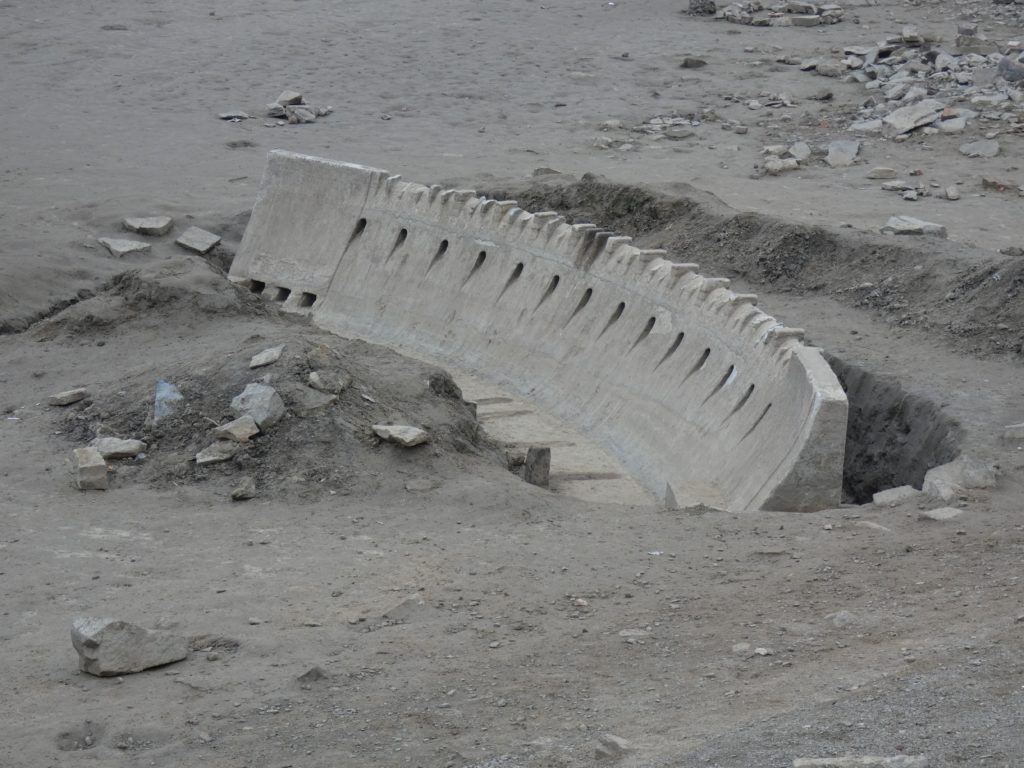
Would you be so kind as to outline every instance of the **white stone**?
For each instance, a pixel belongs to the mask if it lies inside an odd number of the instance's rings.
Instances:
[[[89,396],[89,391],[85,388],[76,388],[51,395],[47,399],[47,404],[51,406],[65,406],[73,404],[82,400]]]
[[[152,236],[160,236],[168,233],[172,227],[173,221],[171,217],[167,216],[155,216],[151,217],[125,218],[122,223],[126,230],[140,234]]]
[[[231,403],[231,410],[240,415],[248,415],[252,417],[260,428],[264,430],[277,423],[285,415],[285,408],[284,403],[279,394],[270,386],[257,383],[251,383],[246,386],[242,393],[234,398]]]
[[[102,245],[113,255],[119,257],[123,257],[131,254],[148,252],[151,248],[151,244],[127,239],[115,238],[99,238],[98,242]]]
[[[964,512],[960,509],[951,507],[945,507],[936,509],[919,512],[919,519],[942,522],[950,520],[960,516]]]
[[[424,429],[405,425],[389,425],[379,424],[372,427],[375,434],[382,439],[396,443],[404,447],[412,447],[429,442],[431,436]]]
[[[73,467],[76,487],[80,490],[106,490],[108,486],[107,466],[102,455],[96,448],[91,447],[75,448],[73,454]]]
[[[876,506],[888,506],[897,504],[921,496],[922,492],[908,485],[896,487],[884,490],[874,493],[872,498],[873,502]]]
[[[859,152],[861,142],[853,140],[837,140],[831,142],[828,146],[828,153],[826,157],[826,161],[829,166],[834,168],[847,167],[853,164]]]
[[[101,454],[104,459],[112,459],[133,458],[146,450],[146,443],[136,439],[124,439],[113,437],[97,437],[90,442],[90,447],[94,448]]]
[[[189,652],[189,642],[187,638],[161,631],[149,630],[127,622],[103,618],[79,618],[74,620],[72,630],[72,643],[79,656],[80,670],[98,676],[112,676],[129,674],[164,665],[186,658]]]
[[[175,241],[178,245],[187,250],[203,255],[208,253],[221,242],[221,238],[212,233],[197,227],[192,226],[183,232]]]
[[[883,118],[883,134],[887,136],[894,136],[904,134],[915,129],[932,123],[939,119],[945,105],[935,99],[926,99],[914,104],[899,108]]]
[[[255,355],[251,359],[249,365],[250,369],[257,368],[269,365],[277,361],[282,355],[285,345],[278,346],[266,349]]]
[[[882,233],[889,233],[899,235],[932,235],[945,238],[947,234],[945,226],[905,216],[892,216],[881,229]]]
[[[200,466],[228,461],[236,454],[239,448],[238,443],[230,440],[217,440],[195,455],[196,464]]]
[[[231,440],[240,443],[244,443],[249,441],[249,439],[259,434],[260,430],[258,425],[255,420],[251,415],[246,414],[234,420],[221,425],[217,427],[213,430],[213,434],[216,438]]]

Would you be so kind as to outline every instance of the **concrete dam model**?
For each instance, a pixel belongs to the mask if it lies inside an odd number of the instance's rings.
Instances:
[[[846,395],[819,350],[802,344],[802,331],[783,326],[755,306],[756,296],[731,292],[726,279],[701,277],[695,264],[673,263],[664,251],[637,249],[630,240],[587,224],[570,225],[554,212],[528,213],[511,201],[484,200],[473,192],[410,183],[381,170],[275,150],[271,155],[252,216],[229,278],[332,331],[395,347],[471,372],[535,402],[593,438],[623,462],[639,481],[671,505],[699,503],[737,511],[760,509],[810,511],[840,504],[847,414]]]

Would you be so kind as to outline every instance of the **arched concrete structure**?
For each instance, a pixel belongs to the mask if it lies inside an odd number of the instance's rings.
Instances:
[[[377,169],[284,152],[272,152],[258,200],[229,276],[290,310],[307,313],[324,328],[407,349],[480,375],[535,401],[600,441],[656,494],[733,509],[812,510],[839,504],[848,402],[820,351],[801,344],[802,331],[783,327],[755,306],[755,296],[732,293],[726,280],[699,276],[696,265],[672,263],[662,251],[646,251],[590,224],[567,225],[555,212],[529,214],[511,201],[484,200],[470,191],[421,186]]]

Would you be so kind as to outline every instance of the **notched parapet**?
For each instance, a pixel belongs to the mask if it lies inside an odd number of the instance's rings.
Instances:
[[[514,201],[487,200],[470,191],[415,184],[380,170],[285,152],[272,152],[248,228],[229,276],[289,311],[308,313],[322,327],[410,350],[485,377],[539,403],[599,441],[657,495],[670,488],[674,504],[702,503],[736,510],[771,509],[812,510],[840,503],[847,404],[841,388],[819,351],[803,345],[801,329],[786,328],[756,307],[756,296],[732,292],[727,279],[700,276],[697,264],[675,263],[666,251],[637,249],[630,239],[589,224],[569,224],[556,212],[528,213]]]

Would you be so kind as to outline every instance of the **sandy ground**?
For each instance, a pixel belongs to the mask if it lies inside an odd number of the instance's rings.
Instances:
[[[945,223],[952,244],[920,247],[905,269],[942,260],[944,275],[967,274],[996,250],[1022,242],[1019,198],[982,194],[981,175],[1014,175],[1024,136],[1006,135],[1000,158],[970,160],[956,151],[963,137],[864,142],[863,162],[846,169],[812,168],[777,178],[749,178],[765,144],[837,137],[837,114],[864,100],[865,90],[773,63],[778,55],[809,56],[891,35],[905,20],[952,38],[955,18],[977,12],[990,37],[1010,40],[1022,29],[988,20],[989,5],[945,2],[849,6],[845,22],[820,29],[750,28],[681,15],[682,2],[321,0],[40,2],[0,1],[0,79],[8,106],[0,118],[0,496],[0,659],[9,691],[0,701],[0,766],[321,767],[332,766],[590,766],[599,734],[614,733],[634,744],[623,766],[784,767],[795,758],[840,754],[926,754],[934,766],[1015,766],[1023,764],[1020,566],[1024,543],[1020,453],[996,439],[1002,424],[1024,421],[1019,354],[951,334],[940,320],[909,325],[889,306],[856,305],[825,287],[767,282],[755,271],[738,280],[762,295],[762,305],[836,355],[898,380],[967,428],[970,446],[1001,465],[1000,485],[956,500],[964,514],[946,524],[919,519],[923,500],[888,508],[851,505],[814,515],[731,514],[579,499],[526,486],[489,449],[446,450],[421,463],[346,432],[346,459],[286,478],[246,504],[228,502],[231,472],[138,479],[124,468],[109,492],[82,494],[67,482],[68,414],[39,404],[49,393],[86,384],[100,407],[125,400],[164,369],[203,364],[213,375],[281,336],[315,338],[316,330],[224,301],[219,276],[160,240],[148,256],[116,260],[95,244],[127,215],[167,213],[238,239],[268,149],[283,148],[385,167],[419,181],[463,180],[485,189],[545,167],[627,183],[687,182],[739,209],[874,232],[894,212]],[[112,615],[197,638],[188,661],[121,679],[97,679],[78,672],[68,630],[78,615]],[[743,136],[704,123],[691,141],[643,143],[628,153],[595,148],[601,122],[708,108],[750,126]],[[264,128],[262,118],[234,124],[215,119],[220,110],[242,109],[256,115],[287,86],[336,111],[312,125]],[[873,164],[921,170],[925,181],[962,184],[963,199],[901,203],[864,178]],[[416,380],[417,365],[381,351],[353,348],[352,362],[369,388]],[[98,289],[113,276],[141,266],[181,290],[171,299]],[[798,99],[792,110],[753,113],[742,101],[785,89]],[[477,390],[484,428],[502,420],[500,394]],[[679,70],[682,54],[706,58],[702,70]],[[825,84],[835,92],[831,105],[805,99]],[[296,680],[314,665],[327,673],[319,682]]]

